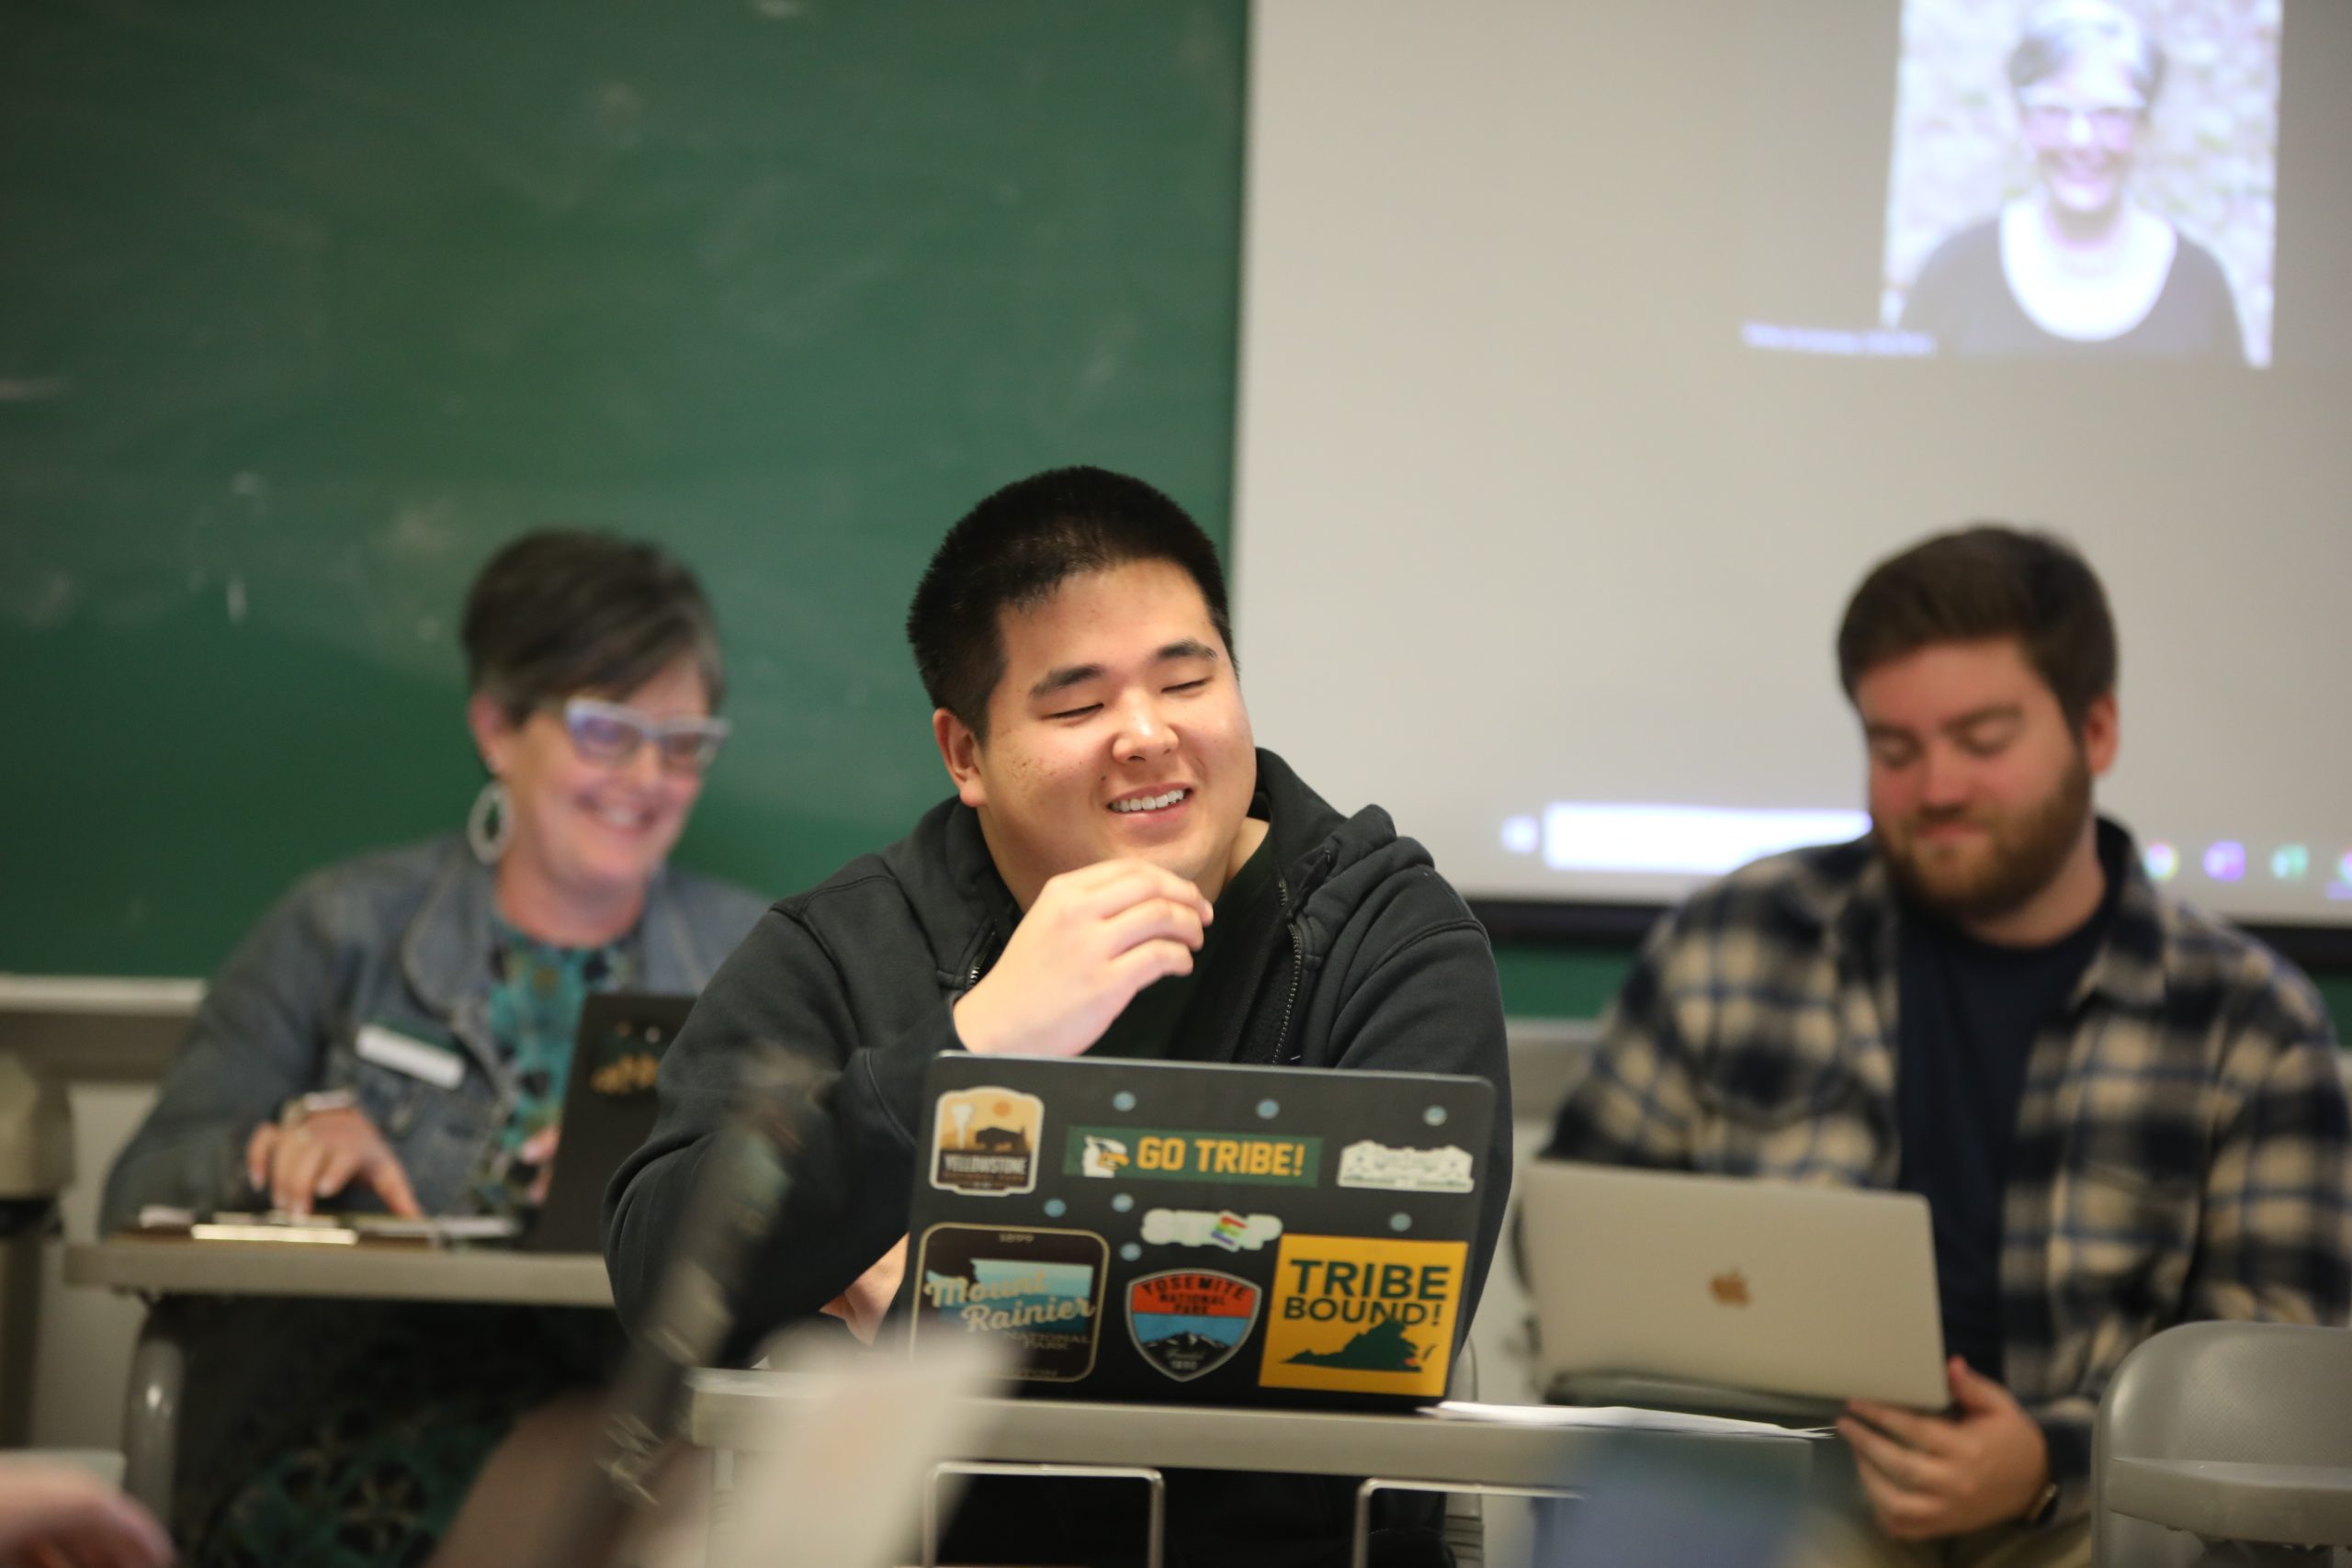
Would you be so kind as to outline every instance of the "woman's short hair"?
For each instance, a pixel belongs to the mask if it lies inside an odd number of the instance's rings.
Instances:
[[[683,658],[694,660],[715,713],[724,694],[724,674],[715,619],[695,574],[659,546],[590,530],[548,529],[526,534],[504,545],[479,572],[466,597],[461,631],[471,694],[487,695],[517,724],[541,705],[582,693],[617,697],[635,690]]]
[[[2007,75],[2014,93],[2064,71],[2087,53],[2109,53],[2120,58],[2145,106],[2153,107],[2162,87],[2166,71],[2166,55],[2146,27],[2110,0],[2044,0],[2029,10],[2007,62]]]
[[[1872,669],[1932,646],[2013,637],[2072,726],[2078,732],[2092,703],[2115,690],[2119,665],[2117,637],[2104,589],[2090,565],[2072,546],[2050,534],[1982,523],[1925,540],[1879,563],[1854,592],[1836,642],[1841,682],[1850,701],[1860,679]]]

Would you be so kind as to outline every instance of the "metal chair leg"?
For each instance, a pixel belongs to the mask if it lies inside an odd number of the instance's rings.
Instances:
[[[1444,1483],[1374,1477],[1362,1482],[1357,1492],[1350,1559],[1351,1568],[1368,1568],[1371,1505],[1374,1494],[1385,1490],[1427,1492],[1555,1500],[1577,1500],[1582,1495],[1574,1489],[1482,1483]]]
[[[176,1458],[176,1440],[187,1361],[170,1303],[151,1303],[135,1346],[125,1396],[123,1436],[125,1461],[124,1490],[160,1518],[170,1519]]]

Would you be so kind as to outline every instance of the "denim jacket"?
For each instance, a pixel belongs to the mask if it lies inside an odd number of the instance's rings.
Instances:
[[[104,1194],[100,1229],[109,1234],[130,1223],[143,1204],[207,1207],[261,1201],[244,1179],[243,1151],[254,1129],[296,1094],[348,1088],[388,1138],[426,1213],[452,1212],[514,1101],[516,1089],[488,1030],[493,879],[459,838],[449,837],[363,856],[309,876],[261,919],[213,981],[163,1081],[156,1104],[112,1168]],[[636,936],[644,990],[695,993],[764,909],[755,896],[717,880],[667,869],[651,883]],[[360,1053],[362,1031],[396,1048]]]

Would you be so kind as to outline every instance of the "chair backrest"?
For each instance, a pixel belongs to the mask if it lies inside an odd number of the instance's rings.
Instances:
[[[2120,1458],[2203,1460],[2228,1463],[2352,1464],[2352,1330],[2271,1323],[2216,1321],[2183,1325],[2152,1337],[2125,1358],[2101,1401],[2093,1433],[2093,1558],[2099,1568],[2168,1568],[2196,1562],[2200,1550],[2193,1537],[2105,1510],[2106,1465]]]

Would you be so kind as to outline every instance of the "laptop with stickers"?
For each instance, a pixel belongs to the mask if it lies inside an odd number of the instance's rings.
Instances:
[[[1028,1393],[1104,1400],[1401,1409],[1442,1399],[1463,1325],[1458,1321],[1486,1185],[1494,1090],[1485,1080],[1430,1075],[944,1054],[930,1066],[910,1216],[910,1261],[898,1306],[915,1345],[977,1333],[1003,1338],[1022,1353],[1016,1375]]]
[[[601,1252],[600,1213],[604,1190],[620,1164],[650,1136],[657,1111],[655,1078],[662,1055],[684,1021],[695,998],[685,995],[610,992],[591,994],[583,1002],[560,1115],[560,1133],[546,1198],[518,1243],[523,1250],[560,1253]]]

